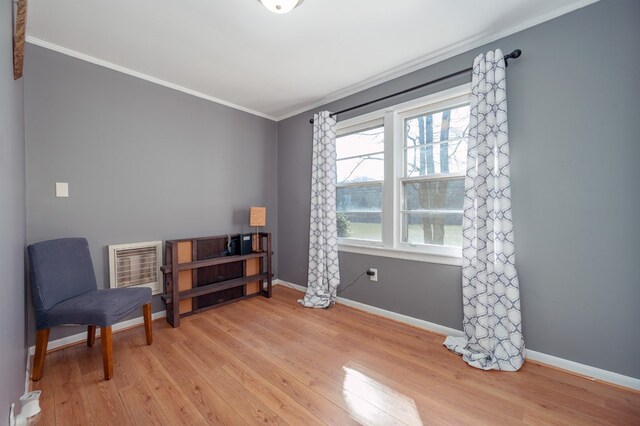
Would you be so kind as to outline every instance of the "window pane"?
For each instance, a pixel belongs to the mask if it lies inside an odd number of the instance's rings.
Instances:
[[[464,195],[464,178],[454,178],[423,181],[403,182],[403,210],[412,211],[402,213],[402,241],[415,244],[432,244],[452,246],[461,246],[462,234],[461,226]]]
[[[467,138],[463,139],[457,139],[450,142],[444,142],[409,148],[405,150],[405,162],[406,168],[405,177],[422,176],[436,174],[461,173],[466,172]]]
[[[375,154],[349,159],[337,161],[337,184],[346,183],[361,182],[380,181],[384,179],[384,154]]]
[[[338,212],[338,237],[343,238],[350,238],[375,241],[381,241],[382,237],[382,212]]]
[[[337,187],[338,236],[342,238],[353,238],[378,241],[381,241],[382,235],[382,184],[377,185]]]
[[[405,145],[407,147],[429,143],[466,137],[468,133],[470,110],[469,105],[464,105],[458,107],[417,116],[405,119]]]
[[[384,128],[383,126],[365,130],[355,133],[337,137],[336,140],[336,150],[338,159],[380,152],[384,152]]]
[[[464,178],[452,178],[448,179],[427,180],[403,182],[403,210],[462,210],[464,201]]]
[[[381,212],[382,200],[382,188],[381,184],[373,184],[375,185],[339,187],[337,189],[337,212]]]
[[[432,244],[461,247],[462,243],[462,213],[444,211],[440,213],[404,213],[402,223],[402,241],[415,244]]]
[[[458,107],[405,119],[405,176],[417,176],[444,173],[455,173],[464,171],[466,162],[466,140],[468,136],[469,114],[469,105]]]

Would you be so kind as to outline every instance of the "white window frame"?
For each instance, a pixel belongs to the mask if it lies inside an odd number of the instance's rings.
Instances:
[[[372,127],[371,123],[381,119],[384,123],[384,180],[382,184],[382,242],[375,242],[350,238],[339,238],[339,251],[451,265],[461,265],[461,248],[437,245],[402,243],[401,235],[402,181],[409,178],[404,178],[404,118],[439,110],[448,107],[469,103],[471,95],[470,83],[453,88],[356,117],[341,121],[337,125],[337,136]],[[465,176],[461,174],[450,174],[445,176]]]

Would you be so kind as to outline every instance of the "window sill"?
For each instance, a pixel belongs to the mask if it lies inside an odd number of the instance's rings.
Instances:
[[[338,251],[352,253],[376,256],[407,260],[448,265],[457,266],[462,266],[462,256],[456,256],[421,252],[416,250],[390,249],[381,247],[339,243],[338,246]]]

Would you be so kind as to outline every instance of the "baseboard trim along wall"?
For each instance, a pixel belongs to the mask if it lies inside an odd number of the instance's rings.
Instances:
[[[87,337],[86,332],[83,332],[48,342],[47,351],[52,351],[63,347],[68,346],[84,341]],[[144,321],[142,316],[117,323],[112,326],[112,331],[115,332],[130,328],[144,323]],[[152,313],[152,321],[166,316],[166,311]],[[28,356],[31,356],[35,354],[35,345],[29,347]],[[100,337],[100,328],[96,327],[96,337]]]
[[[635,378],[561,358],[528,349],[527,350],[527,359],[539,363],[544,364],[586,377],[587,379],[602,381],[629,388],[640,390],[640,379]],[[337,297],[337,303],[352,307],[372,314],[384,317],[419,328],[443,335],[460,336],[464,336],[462,331],[423,320],[386,310],[348,299]],[[278,279],[274,280],[274,284],[287,286],[302,292],[306,292],[306,287],[295,284]]]

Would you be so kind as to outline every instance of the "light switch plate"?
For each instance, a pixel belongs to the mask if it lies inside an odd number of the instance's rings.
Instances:
[[[68,184],[67,182],[57,182],[55,183],[56,197],[69,197],[69,193]]]

